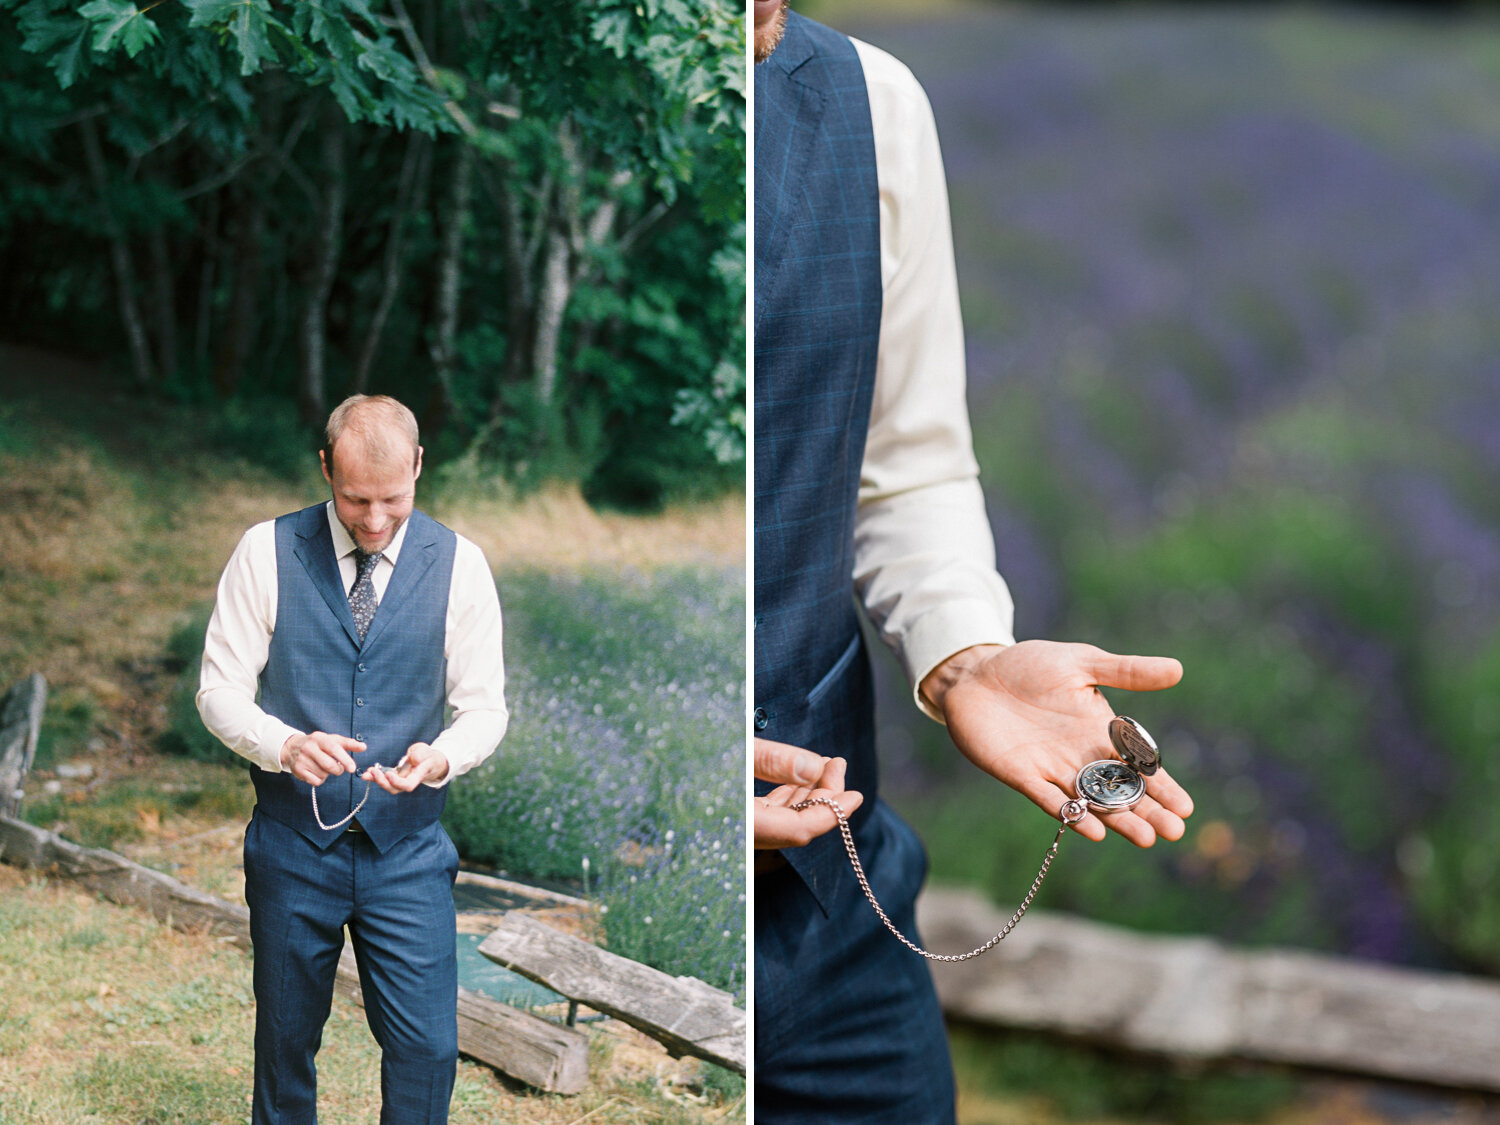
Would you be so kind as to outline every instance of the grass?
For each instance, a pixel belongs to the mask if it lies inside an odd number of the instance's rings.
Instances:
[[[179,933],[134,910],[113,906],[68,887],[0,866],[0,973],[7,982],[0,1017],[0,1125],[81,1125],[86,1122],[237,1123],[247,1120],[254,1017],[249,956],[208,936]],[[518,1122],[563,1125],[583,1118],[606,1123],[650,1121],[686,1125],[744,1118],[742,1100],[722,1096],[723,1080],[690,1063],[685,1085],[657,1080],[662,1056],[616,1025],[592,1025],[591,1066],[596,1081],[578,1097],[539,1095],[509,1084],[481,1065],[461,1060],[450,1116],[455,1125]],[[379,1052],[357,1007],[336,997],[320,1054],[320,1119],[333,1125],[374,1121],[379,1115]]]

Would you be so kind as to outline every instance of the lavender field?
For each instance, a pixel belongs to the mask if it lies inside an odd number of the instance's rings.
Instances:
[[[496,865],[523,878],[566,880],[600,901],[608,948],[677,975],[691,975],[744,996],[744,585],[741,571],[678,569],[589,575],[532,571],[502,577],[511,726],[498,752],[452,791],[444,822],[466,860]]]
[[[1186,841],[1143,854],[1123,843],[1071,848],[1048,882],[1041,904],[1157,931],[1208,932],[1241,944],[1291,944],[1408,963],[1500,973],[1500,818],[1493,799],[1500,778],[1500,432],[1500,23],[1312,9],[966,7],[906,23],[841,4],[806,10],[906,60],[930,93],[948,165],[970,361],[971,407],[1000,561],[1018,603],[1017,632],[1181,657],[1187,677],[1168,695],[1113,699],[1150,728],[1199,804]],[[1046,817],[1000,786],[978,784],[934,726],[908,712],[905,693],[888,673],[882,713],[885,795],[924,832],[938,879],[978,882],[1004,904],[1019,898],[1047,830]]]

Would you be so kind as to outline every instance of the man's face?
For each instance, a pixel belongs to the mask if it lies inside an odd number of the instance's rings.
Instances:
[[[760,62],[769,57],[779,43],[785,28],[789,0],[754,0],[754,31],[755,61]]]
[[[335,446],[331,466],[326,455],[320,452],[324,474],[331,488],[337,518],[360,549],[372,553],[384,550],[412,511],[415,495],[415,483],[421,469],[421,449],[416,450],[415,464],[403,456],[389,463],[370,457],[361,442],[345,436]]]

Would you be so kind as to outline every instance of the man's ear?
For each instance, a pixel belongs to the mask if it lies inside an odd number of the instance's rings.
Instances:
[[[413,478],[414,482],[421,475],[422,465],[422,460],[423,448],[417,445],[416,451],[415,464]]]
[[[331,473],[331,467],[328,462],[326,451],[321,448],[318,453],[321,468],[326,481],[332,486]]]

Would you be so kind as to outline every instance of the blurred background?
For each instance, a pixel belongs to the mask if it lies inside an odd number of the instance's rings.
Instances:
[[[1038,903],[1149,932],[1207,934],[1242,947],[1280,945],[1491,976],[1500,973],[1500,823],[1492,800],[1500,774],[1500,359],[1500,23],[1482,7],[806,2],[795,8],[891,52],[911,67],[931,97],[947,166],[968,349],[971,417],[1002,570],[1016,599],[1018,636],[1088,641],[1116,651],[1177,655],[1187,670],[1181,686],[1160,696],[1111,698],[1150,729],[1198,804],[1185,841],[1142,853],[1114,838],[1100,847],[1065,846]],[[937,880],[979,886],[1008,912],[1023,894],[1049,832],[1047,816],[979,775],[910,704],[887,660],[880,725],[884,795],[921,830]],[[1275,1112],[1294,1092],[1262,1072],[1222,1102],[1210,1076],[1181,1085],[1093,1072],[1094,1057],[1037,1062],[1034,1043],[995,1052],[960,1031],[955,1046],[969,1090],[1029,1091],[1050,1070],[1049,1113],[1215,1121]]]

